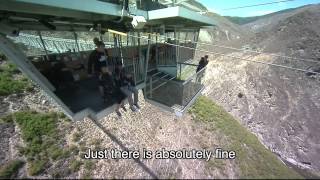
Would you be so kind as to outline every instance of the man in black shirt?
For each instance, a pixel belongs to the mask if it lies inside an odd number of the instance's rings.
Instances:
[[[197,73],[207,66],[208,62],[208,55],[205,55],[203,58],[202,56],[200,60],[196,71]],[[200,72],[197,76],[196,80],[197,82],[201,82],[201,80],[204,75],[204,71],[202,72]]]
[[[206,61],[204,57],[201,57],[201,58],[198,65],[196,72],[198,72],[206,66]]]
[[[93,76],[91,75],[93,74],[97,76],[100,74],[101,70],[102,67],[110,65],[108,63],[108,53],[103,42],[101,41],[99,41],[96,43],[97,47],[94,51],[93,50],[89,56],[88,65],[88,72],[89,76]]]

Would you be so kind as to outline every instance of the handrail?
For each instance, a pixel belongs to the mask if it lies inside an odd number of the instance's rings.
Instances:
[[[152,91],[153,91],[159,88],[167,83],[175,78],[176,77],[173,77],[171,78],[167,81],[162,83],[158,86],[152,89]]]
[[[153,82],[153,83],[157,82],[161,79],[163,79],[170,74],[165,74],[164,76],[160,77],[154,81]],[[152,75],[151,78],[153,78]]]
[[[202,69],[191,76],[186,80],[183,82],[183,86],[184,85],[190,81],[199,74],[206,70],[206,67],[202,68]]]
[[[199,66],[196,64],[194,64],[182,62],[177,62],[177,64],[180,64],[194,66]]]

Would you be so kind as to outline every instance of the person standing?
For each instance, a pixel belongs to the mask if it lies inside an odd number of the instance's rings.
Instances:
[[[205,55],[203,58],[202,56],[200,60],[196,71],[197,73],[196,81],[199,82],[201,82],[201,80],[204,75],[204,71],[203,71],[199,73],[199,71],[200,71],[207,66],[208,62],[208,55]]]
[[[201,57],[201,59],[200,60],[196,71],[197,73],[206,66],[206,62],[205,57]]]
[[[109,65],[108,58],[108,53],[103,42],[102,41],[98,41],[96,44],[96,46],[97,46],[95,50],[91,52],[90,56],[89,54],[88,67],[88,75],[90,76],[94,75],[97,76],[100,74],[102,66],[107,66]]]

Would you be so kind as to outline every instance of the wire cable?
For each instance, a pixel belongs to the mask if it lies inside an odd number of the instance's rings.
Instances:
[[[170,43],[165,42],[163,43],[172,46],[186,48],[192,50],[208,53],[208,54],[219,55],[227,57],[239,59],[245,61],[256,63],[273,66],[287,69],[294,70],[307,73],[311,73],[315,74],[320,75],[320,73],[318,72],[308,70],[304,69],[291,67],[278,64],[271,63],[258,61],[246,59],[246,58],[237,57],[235,56],[229,55],[222,53],[217,53],[205,50],[193,48],[185,46],[178,45]],[[144,37],[140,37],[132,35],[127,34],[127,36],[128,36],[140,39],[144,39],[150,41],[156,42],[157,41]]]
[[[281,1],[277,1],[265,3],[252,5],[243,6],[230,8],[224,9],[222,9],[223,11],[228,10],[232,10],[246,8],[254,7],[258,6],[262,6],[267,5],[280,3],[292,1],[296,1],[294,0],[285,0]]]
[[[198,44],[210,46],[222,48],[235,50],[238,51],[248,52],[258,54],[264,54],[269,55],[274,57],[278,57],[292,60],[293,61],[300,61],[316,63],[320,63],[320,61],[315,60],[311,59],[301,58],[290,57],[292,56],[279,55],[271,53],[262,52],[250,50],[246,50],[232,47],[228,46],[219,45],[206,43],[200,42],[195,42],[191,40],[185,40],[174,38],[176,40],[186,42],[190,42],[196,44]],[[150,32],[151,35],[156,36],[155,34],[151,34]],[[161,35],[156,35],[158,36],[162,37],[161,36]],[[166,38],[166,36],[162,36],[163,37]]]

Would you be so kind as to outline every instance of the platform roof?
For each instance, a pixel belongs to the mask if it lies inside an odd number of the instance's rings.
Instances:
[[[122,24],[131,22],[132,17],[125,11],[123,19],[121,19],[122,14],[122,8],[120,5],[96,0],[0,0],[0,19],[4,19],[8,17],[7,21],[2,21],[2,23],[6,23],[25,30],[50,30],[45,24],[40,22],[40,19],[57,27],[57,30],[69,30],[68,26],[72,25],[74,28],[76,27],[80,29],[82,27],[84,31],[88,30],[88,27],[95,23],[100,23],[106,27],[120,26]],[[215,24],[213,19],[202,15],[194,11],[178,6],[176,7],[172,7],[149,11],[137,10],[133,11],[135,15],[144,16],[147,21],[147,25],[176,25],[189,27],[190,26],[194,26],[198,27],[203,26],[211,26]],[[120,19],[122,20],[121,23],[117,23]]]
[[[185,26],[200,26],[198,27],[205,26],[212,26],[216,24],[213,19],[196,12],[183,7],[175,6],[177,7],[170,7],[156,10],[148,11],[148,23],[151,24],[156,24],[161,23],[159,24],[177,25],[178,23]]]

